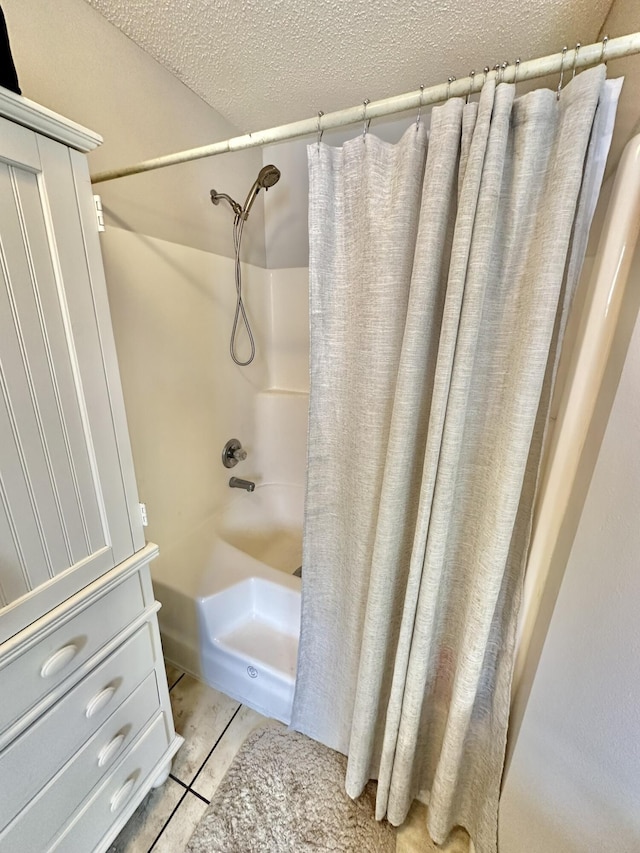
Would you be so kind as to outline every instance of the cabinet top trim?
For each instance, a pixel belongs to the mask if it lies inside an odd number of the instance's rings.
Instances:
[[[50,610],[30,624],[7,639],[4,643],[0,643],[0,670],[22,653],[26,645],[31,646],[50,633],[59,624],[67,621],[120,583],[126,578],[157,557],[159,550],[156,544],[149,542],[144,547]]]
[[[94,149],[102,143],[102,136],[22,96],[0,87],[0,116],[4,117],[84,153]]]

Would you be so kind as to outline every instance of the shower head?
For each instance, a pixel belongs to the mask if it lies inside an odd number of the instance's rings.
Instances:
[[[280,178],[281,174],[279,169],[273,165],[267,165],[261,169],[256,180],[252,186],[246,199],[243,207],[228,195],[224,193],[219,193],[212,189],[210,192],[210,197],[213,204],[218,205],[222,199],[228,202],[236,216],[246,220],[248,216],[250,209],[260,189],[266,190],[276,184]]]
[[[267,165],[261,169],[256,180],[251,188],[243,206],[242,213],[243,218],[246,220],[252,205],[260,189],[266,190],[276,184],[280,178],[281,173],[277,167],[273,165]]]
[[[257,183],[259,187],[267,189],[274,185],[280,178],[281,174],[278,168],[273,165],[267,165],[260,170],[256,183]]]

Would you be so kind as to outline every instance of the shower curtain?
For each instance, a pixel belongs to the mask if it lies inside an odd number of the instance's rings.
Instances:
[[[456,98],[433,110],[428,142],[424,124],[412,125],[396,146],[362,134],[339,149],[316,143],[309,145],[311,382],[307,496],[305,514],[302,625],[292,727],[348,755],[346,792],[357,798],[369,778],[377,778],[377,817],[401,824],[416,794],[429,792],[428,828],[434,841],[443,844],[454,825],[466,827],[480,853],[496,851],[498,800],[506,737],[516,622],[537,477],[557,359],[570,300],[580,269],[609,146],[621,81],[606,81],[604,65],[578,74],[560,94],[543,88],[515,99],[515,86],[486,81],[478,103]]]

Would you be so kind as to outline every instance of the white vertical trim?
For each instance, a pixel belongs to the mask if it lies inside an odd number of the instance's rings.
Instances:
[[[105,502],[101,486],[98,465],[84,393],[78,358],[73,335],[69,310],[60,263],[52,217],[46,186],[46,180],[42,172],[39,172],[38,179],[45,229],[50,249],[52,266],[74,383],[77,403],[83,429],[93,485],[100,518],[104,541],[107,546],[111,546],[111,539]],[[92,551],[82,501],[79,499],[82,522],[87,540],[87,550]]]
[[[134,551],[144,547],[145,539],[139,511],[139,500],[127,423],[108,300],[106,281],[98,233],[93,216],[94,206],[86,157],[69,150],[73,182],[79,216],[88,277],[100,344],[100,351],[105,378],[121,478],[127,507],[129,530]]]

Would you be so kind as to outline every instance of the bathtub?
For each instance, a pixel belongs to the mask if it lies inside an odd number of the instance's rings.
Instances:
[[[300,625],[300,579],[292,574],[301,564],[302,536],[303,487],[294,485],[259,484],[253,493],[230,489],[228,500],[220,510],[188,537],[164,552],[153,574],[154,588],[162,606],[159,616],[165,656],[179,667],[197,676],[213,687],[267,716],[289,723],[294,690]]]

